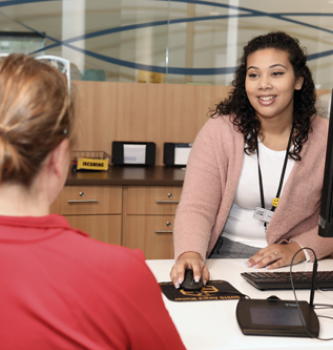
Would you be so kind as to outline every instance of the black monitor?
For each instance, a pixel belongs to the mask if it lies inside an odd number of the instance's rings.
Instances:
[[[333,237],[333,90],[332,90],[329,127],[328,136],[326,157],[324,178],[322,194],[321,209],[319,219],[319,229],[318,234],[323,237]]]

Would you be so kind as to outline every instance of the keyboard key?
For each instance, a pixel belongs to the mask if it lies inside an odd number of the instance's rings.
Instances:
[[[258,289],[263,290],[272,290],[291,289],[290,272],[246,272],[245,273],[241,273],[242,277],[249,283]],[[310,289],[312,284],[312,272],[307,272],[292,272],[293,282],[295,289]],[[318,271],[316,277],[316,288],[323,289],[333,288],[333,271]]]

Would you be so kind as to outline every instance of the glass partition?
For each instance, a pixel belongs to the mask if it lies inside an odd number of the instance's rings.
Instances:
[[[42,39],[42,45],[30,48],[28,53],[40,53],[61,56],[72,62],[71,77],[75,80],[87,80],[124,82],[190,84],[230,85],[244,45],[254,36],[273,30],[282,30],[298,38],[303,46],[307,48],[309,62],[317,88],[327,89],[332,87],[333,69],[332,65],[333,51],[332,43],[333,35],[333,1],[327,0],[308,1],[300,0],[281,0],[277,2],[258,0],[104,0],[51,0],[45,1],[30,0],[2,1],[0,3],[0,52],[28,51],[12,43],[15,38],[6,37],[2,34],[28,33]]]

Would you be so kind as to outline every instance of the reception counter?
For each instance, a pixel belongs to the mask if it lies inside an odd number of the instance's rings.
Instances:
[[[176,326],[185,345],[188,350],[244,350],[248,349],[257,350],[294,350],[333,349],[333,341],[323,341],[307,338],[302,338],[262,336],[247,336],[242,333],[236,319],[236,308],[238,301],[234,300],[178,302],[171,301],[163,296],[164,302]],[[245,259],[207,259],[207,265],[212,280],[225,280],[241,292],[247,295],[252,299],[265,299],[271,295],[275,295],[284,300],[295,300],[292,290],[276,291],[259,291],[241,277],[241,272],[261,271],[266,272],[266,268],[257,270],[245,267]],[[174,262],[174,260],[147,260],[148,265],[155,276],[158,282],[167,282],[171,280],[169,274]],[[333,319],[319,318],[320,330],[319,336],[325,338],[333,338]],[[316,291],[314,299],[314,305],[319,303],[333,305],[333,291]],[[318,270],[333,271],[333,259],[326,259],[318,262]],[[293,271],[312,271],[313,263],[303,262],[293,267]],[[309,301],[310,295],[310,290],[297,290],[297,299]],[[333,308],[316,310],[317,315],[333,317]],[[285,267],[275,271],[289,271],[289,267]]]
[[[162,166],[147,167],[125,166],[119,167],[115,166],[111,166],[109,170],[104,172],[70,172],[66,182],[66,186],[81,186],[79,185],[88,186],[182,186],[185,175],[185,170],[182,168],[170,168]]]

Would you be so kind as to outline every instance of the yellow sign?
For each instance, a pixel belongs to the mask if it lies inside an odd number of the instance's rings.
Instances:
[[[84,158],[79,158],[78,160],[77,167],[78,171],[79,169],[96,170],[108,170],[108,159],[104,159]]]

